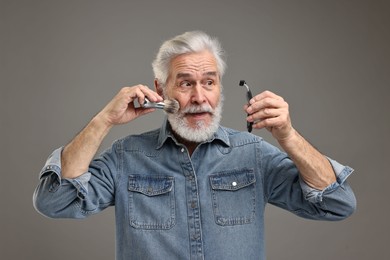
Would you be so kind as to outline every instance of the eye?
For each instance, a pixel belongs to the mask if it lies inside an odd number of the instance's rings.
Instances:
[[[210,86],[214,84],[214,81],[212,80],[207,80],[206,83],[206,85]]]
[[[208,89],[212,89],[215,84],[215,81],[211,79],[207,79],[208,80],[204,80],[202,83],[203,86]]]
[[[188,81],[183,81],[179,83],[179,86],[182,87],[187,88],[192,86],[192,84]]]

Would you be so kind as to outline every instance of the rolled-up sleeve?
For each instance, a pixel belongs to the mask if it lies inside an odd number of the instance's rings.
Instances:
[[[111,191],[102,189],[101,187],[109,187],[108,183],[112,183],[110,178],[106,178],[109,171],[108,167],[102,168],[90,167],[89,171],[73,179],[62,178],[61,173],[61,155],[63,147],[57,149],[50,155],[41,171],[39,175],[39,183],[33,194],[33,204],[36,210],[43,215],[52,218],[84,218],[91,214],[97,213],[106,207],[112,204],[112,195]],[[100,160],[98,164],[103,165],[108,165]],[[96,164],[94,161],[91,165]],[[102,185],[103,181],[106,184]]]
[[[336,181],[324,189],[322,190],[315,189],[306,184],[301,178],[300,180],[300,184],[305,195],[305,199],[313,203],[322,202],[323,198],[323,196],[332,192],[339,188],[342,184],[343,185],[347,178],[351,175],[354,170],[350,167],[349,166],[345,166],[332,159],[328,158],[328,159],[332,166],[336,176]]]
[[[298,169],[291,159],[287,155],[271,145],[264,143],[262,149],[263,158],[262,162],[266,188],[266,197],[269,203],[285,209],[299,216],[306,218],[320,220],[330,220],[334,221],[344,219],[350,216],[356,210],[356,199],[352,190],[346,179],[352,174],[353,170],[351,167],[343,165],[332,159],[328,158],[332,166],[336,176],[336,181],[321,191],[311,187],[304,182],[301,177]]]
[[[324,189],[322,190],[315,189],[307,185],[300,177],[300,185],[302,189],[304,197],[308,201],[313,204],[321,205],[321,207],[326,213],[324,217],[330,220],[341,220],[351,215],[355,212],[357,203],[356,198],[352,190],[347,181],[347,178],[352,174],[354,170],[349,166],[345,166],[332,159],[328,158],[328,159],[332,166],[336,176],[336,181]]]

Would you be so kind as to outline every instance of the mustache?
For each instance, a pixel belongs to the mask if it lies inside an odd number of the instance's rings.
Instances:
[[[183,109],[181,111],[182,114],[200,113],[214,113],[214,109],[208,104],[204,104],[200,105],[191,105],[187,106]]]

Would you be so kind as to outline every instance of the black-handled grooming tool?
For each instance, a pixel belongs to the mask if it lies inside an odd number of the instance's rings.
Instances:
[[[240,80],[239,85],[240,86],[245,86],[245,87],[247,91],[247,96],[246,94],[248,103],[249,105],[249,102],[252,98],[253,97],[251,91],[249,87],[246,83],[245,80]],[[252,130],[253,122],[247,122],[247,128],[248,132],[251,132]]]

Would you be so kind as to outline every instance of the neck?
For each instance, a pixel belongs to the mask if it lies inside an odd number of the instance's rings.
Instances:
[[[199,144],[200,143],[189,141],[187,140],[178,135],[179,134],[174,133],[174,135],[177,141],[185,146],[187,146],[186,147],[188,151],[190,156],[192,156],[193,153],[196,148]]]

